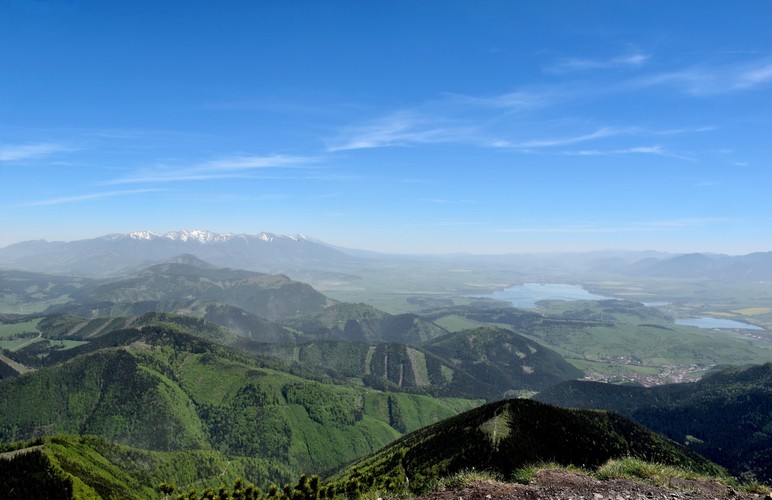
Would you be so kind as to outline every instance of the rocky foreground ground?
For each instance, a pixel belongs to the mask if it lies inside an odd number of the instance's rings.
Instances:
[[[526,485],[485,481],[476,481],[462,488],[434,492],[421,498],[421,500],[475,500],[498,499],[551,500],[649,500],[658,499],[677,500],[681,499],[698,500],[731,499],[742,500],[772,500],[772,493],[750,493],[737,491],[717,482],[698,480],[672,479],[667,487],[660,487],[622,479],[605,480],[601,481],[588,476],[555,470],[546,470],[538,473],[530,484]]]

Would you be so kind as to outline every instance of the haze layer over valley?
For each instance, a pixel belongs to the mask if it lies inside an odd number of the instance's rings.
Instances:
[[[75,449],[85,445],[124,472],[125,478],[101,485],[103,494],[143,490],[149,481],[214,484],[224,461],[232,464],[228,477],[244,476],[259,484],[289,480],[301,471],[322,472],[373,452],[400,436],[491,400],[540,397],[559,403],[581,390],[563,384],[599,381],[654,386],[670,383],[676,393],[693,390],[685,383],[723,372],[725,366],[770,362],[769,282],[746,278],[768,272],[768,256],[675,255],[623,252],[578,254],[432,257],[362,253],[309,239],[268,234],[240,235],[177,231],[164,236],[136,233],[63,243],[29,242],[0,249],[0,349],[0,391],[3,395],[1,437],[11,449],[32,450],[48,434],[96,434],[92,441],[43,441],[47,459],[59,464],[81,463],[79,470],[98,470]],[[685,433],[680,427],[660,427],[632,407],[626,411],[683,444],[702,451],[735,474],[772,477],[757,444],[767,442],[764,419],[747,428],[754,440],[734,440],[731,446],[712,427]],[[132,446],[132,453],[153,453],[158,467],[178,467],[179,472],[145,478],[117,456],[115,446]],[[733,319],[730,328],[701,328],[679,324],[679,318],[694,317]],[[768,403],[769,395],[755,394],[751,408],[726,402],[710,404],[742,416]],[[399,491],[409,484],[385,468],[372,482]],[[758,390],[758,385],[734,382],[725,388],[734,400]],[[642,435],[609,456],[587,449],[599,464],[641,445]],[[329,479],[343,491],[361,480],[344,473]],[[589,388],[587,407],[607,404],[602,390]],[[251,269],[282,271],[276,274],[216,265],[201,258],[223,263],[247,263]],[[705,412],[704,406],[678,408],[663,399],[662,411]],[[93,480],[64,465],[64,475],[94,486]],[[195,467],[176,465],[181,450],[201,464]],[[646,406],[650,393],[632,391],[629,397]],[[491,417],[472,416],[486,430]],[[436,459],[416,448],[425,465]],[[430,485],[413,478],[413,492]],[[672,462],[704,469],[682,457]],[[339,445],[350,451],[343,455],[329,454]],[[590,458],[564,456],[566,464]],[[461,461],[443,474],[472,464]],[[556,412],[552,419],[573,418]],[[710,397],[703,389],[694,399]],[[51,274],[31,270],[45,267]]]
[[[228,1],[40,2],[0,1],[0,89],[0,498],[205,500],[511,497],[769,498],[772,479],[772,174],[769,145],[772,90],[771,4],[762,0],[739,3],[570,1],[272,2]]]

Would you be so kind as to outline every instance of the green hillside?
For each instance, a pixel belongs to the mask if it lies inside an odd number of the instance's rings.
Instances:
[[[65,303],[71,300],[71,295],[75,294],[83,287],[93,285],[96,281],[86,278],[43,274],[24,271],[6,270],[0,270],[0,313],[17,313],[26,314],[43,311],[50,306]]]
[[[286,324],[312,338],[327,340],[335,339],[368,342],[395,342],[416,345],[447,333],[444,329],[413,314],[404,314],[392,315],[365,304],[337,303],[318,313],[289,321]]]
[[[118,317],[101,317],[90,319],[68,314],[52,314],[25,322],[37,337],[34,341],[12,351],[7,351],[4,357],[11,359],[23,367],[32,368],[56,365],[78,354],[89,352],[105,347],[112,347],[124,344],[123,336],[130,337],[136,334],[137,329],[150,326],[162,327],[224,345],[233,345],[238,339],[237,334],[199,318],[179,314],[150,312],[140,316]],[[10,327],[19,326],[19,323],[0,325],[0,333]],[[125,332],[120,335],[115,332]]]
[[[4,498],[45,498],[80,499],[97,498],[158,499],[158,486],[163,482],[201,489],[205,487],[217,488],[223,484],[230,484],[238,478],[257,474],[290,480],[292,477],[287,470],[259,458],[229,458],[216,451],[200,450],[165,452],[149,451],[117,444],[95,436],[54,436],[26,444],[18,443],[20,450],[4,454],[8,457],[0,460],[0,491],[5,494]]]
[[[332,477],[341,490],[354,489],[359,485],[385,490],[421,492],[438,478],[460,471],[475,468],[509,477],[518,469],[529,464],[548,462],[594,469],[613,458],[632,457],[712,474],[723,473],[719,467],[671,441],[651,432],[623,417],[611,413],[582,410],[565,410],[529,400],[508,400],[485,405],[403,437],[377,453],[353,463]]]
[[[423,348],[434,355],[452,362],[455,368],[469,374],[470,378],[466,380],[457,379],[450,382],[451,387],[462,394],[469,389],[462,386],[468,380],[473,380],[486,387],[485,395],[491,399],[504,397],[509,391],[538,391],[560,382],[581,377],[583,373],[565,360],[557,353],[525,337],[507,329],[491,327],[482,327],[448,334],[424,344]]]
[[[513,394],[533,392],[553,384],[579,377],[582,373],[549,349],[509,330],[498,328],[481,328],[448,334],[430,341],[422,347],[398,343],[345,341],[337,340],[294,343],[310,336],[263,319],[232,306],[208,305],[206,319],[179,314],[152,312],[141,316],[87,319],[71,315],[54,314],[35,321],[41,337],[38,342],[11,354],[14,359],[31,367],[51,366],[78,354],[121,344],[121,337],[113,334],[118,330],[130,330],[150,326],[163,327],[256,354],[285,359],[317,377],[323,376],[340,381],[347,381],[381,390],[393,390],[442,396],[450,396],[494,400]],[[255,342],[250,338],[237,335],[233,330],[216,326],[208,321],[211,311],[226,323],[244,321],[241,326],[252,325],[258,338],[284,342]],[[368,316],[389,317],[383,313],[367,306],[336,304],[329,309],[365,312],[349,322],[367,321]],[[62,350],[61,342],[95,343],[93,345],[74,345]]]
[[[323,471],[372,452],[404,434],[477,405],[475,401],[381,392],[361,387],[327,384],[287,373],[285,362],[260,360],[162,325],[113,332],[73,350],[59,364],[0,382],[0,440],[8,442],[58,434],[94,434],[130,446],[156,451],[215,450],[227,457],[258,457],[294,473]],[[267,481],[270,477],[249,477],[253,481]]]
[[[350,341],[320,341],[294,345],[282,344],[254,344],[236,343],[238,347],[255,353],[287,359],[307,367],[316,367],[335,378],[344,379],[376,389],[428,394],[438,396],[448,396],[482,398],[492,397],[488,386],[473,379],[465,372],[448,361],[441,359],[420,347],[394,343],[369,343]]]
[[[597,301],[541,301],[539,312],[495,305],[443,307],[426,311],[422,316],[440,323],[465,321],[506,327],[555,351],[580,369],[599,378],[629,381],[647,380],[647,384],[673,382],[670,374],[675,368],[679,374],[700,374],[714,365],[764,363],[772,357],[769,343],[741,333],[725,330],[704,329],[676,324],[674,318],[654,307],[648,307],[638,302],[619,300]]]
[[[300,333],[239,308],[223,304],[209,304],[204,309],[203,317],[206,321],[224,328],[234,333],[239,337],[248,339],[258,342],[287,343],[295,343]],[[197,310],[192,312],[196,314]]]
[[[168,262],[150,267],[135,275],[81,288],[71,295],[75,302],[61,307],[61,311],[85,317],[98,316],[125,316],[138,315],[150,312],[171,312],[197,304],[219,303],[233,306],[268,319],[280,319],[321,311],[334,302],[306,284],[294,281],[283,275],[274,275],[224,268],[215,268],[199,264]]]
[[[708,375],[697,383],[675,384],[647,388],[574,381],[552,387],[536,396],[540,401],[568,407],[608,409],[625,414],[651,429],[664,434],[724,466],[734,474],[750,475],[763,482],[772,482],[772,362],[762,365],[731,368]]]
[[[480,328],[446,335],[431,341],[420,347],[396,343],[369,343],[349,341],[319,341],[294,345],[282,344],[236,344],[241,348],[260,354],[284,358],[306,366],[315,366],[336,378],[347,379],[370,387],[447,396],[482,398],[489,400],[501,399],[508,393],[532,392],[563,381],[580,377],[582,373],[554,352],[509,330],[497,328]]]

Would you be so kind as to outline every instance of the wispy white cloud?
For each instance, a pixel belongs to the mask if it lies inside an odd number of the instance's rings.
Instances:
[[[335,139],[328,141],[327,148],[329,152],[397,146],[407,146],[413,144],[424,144],[454,142],[467,140],[474,135],[474,130],[469,126],[450,123],[445,117],[424,115],[417,111],[400,111],[361,126],[346,127],[340,131]]]
[[[659,145],[652,146],[640,146],[621,149],[603,150],[594,149],[590,150],[566,151],[560,153],[567,156],[608,156],[632,154],[654,155],[674,158],[691,161],[695,161],[695,158],[671,152]]]
[[[439,98],[427,101],[410,108],[405,108],[366,122],[341,128],[336,135],[326,142],[327,152],[386,147],[401,147],[426,144],[455,143],[489,147],[491,142],[487,126],[514,113],[525,112],[552,105],[564,97],[565,89],[554,87],[537,91],[527,90],[512,91],[496,95],[476,96],[454,93],[442,93]]]
[[[122,196],[128,196],[163,191],[158,189],[140,189],[136,190],[113,191],[94,193],[74,196],[53,198],[28,202],[15,205],[14,206],[18,208],[28,207],[47,206],[68,204]]]
[[[736,81],[736,88],[741,89],[751,88],[760,85],[772,82],[772,62],[758,66],[749,68],[748,68],[739,72]]]
[[[527,149],[546,148],[571,145],[626,133],[625,129],[616,129],[609,127],[605,127],[590,133],[574,136],[557,138],[541,139],[535,139],[519,142],[506,141],[506,140],[495,141],[492,146],[502,148]]]
[[[646,87],[669,86],[678,91],[698,95],[745,90],[759,87],[772,81],[772,61],[762,60],[756,62],[733,65],[692,67],[669,72],[649,73],[635,77],[625,76],[600,82],[577,79],[571,82],[541,84],[496,95],[478,96],[444,92],[440,97],[364,122],[341,128],[326,144],[327,152],[388,147],[399,147],[451,143],[487,148],[506,148],[529,152],[533,150],[564,147],[616,136],[655,135],[667,136],[716,130],[714,126],[649,129],[637,125],[621,126],[601,126],[590,132],[578,133],[564,126],[565,136],[538,137],[539,130],[555,130],[555,111],[561,104],[584,106],[585,102],[606,99],[611,95],[618,99],[637,94]],[[573,59],[564,61],[555,68],[565,72],[597,68],[644,68],[650,57],[647,53],[635,52],[603,60]],[[651,154],[663,154],[655,149]]]
[[[484,124],[467,123],[459,120],[452,122],[441,117],[434,118],[404,111],[375,121],[365,126],[345,128],[336,140],[327,145],[330,152],[361,149],[440,143],[455,143],[487,148],[495,148],[519,150],[525,152],[550,148],[554,149],[619,136],[671,136],[712,131],[716,127],[710,126],[655,129],[638,126],[619,127],[615,126],[600,127],[590,132],[565,136],[527,139],[518,141],[494,137],[498,133],[486,130]],[[626,149],[611,151],[606,154],[637,153],[660,154],[664,156],[675,156],[658,146]]]
[[[516,111],[534,109],[546,106],[554,103],[564,93],[557,89],[543,89],[540,91],[516,91],[490,96],[474,96],[452,93],[445,93],[444,96],[448,104],[454,104],[460,106],[490,108]]]
[[[572,58],[564,59],[552,65],[545,68],[546,71],[559,74],[579,71],[583,71],[605,69],[624,69],[637,68],[642,66],[649,60],[650,56],[640,52],[636,52],[607,59],[594,59]]]
[[[166,183],[164,182],[195,181],[245,177],[248,173],[258,170],[269,169],[290,168],[317,162],[317,158],[286,155],[270,155],[266,156],[238,155],[197,164],[187,167],[170,167],[163,165],[142,169],[126,176],[110,181],[106,184]]]
[[[39,158],[49,156],[56,153],[68,151],[72,151],[73,147],[58,143],[45,142],[41,143],[9,145],[0,147],[0,162],[20,161]]]
[[[685,134],[701,133],[715,130],[714,126],[691,127],[664,129],[654,129],[637,126],[627,127],[601,127],[591,132],[577,135],[526,140],[522,141],[496,140],[491,143],[491,147],[514,149],[526,152],[543,149],[559,149],[566,146],[602,140],[607,138],[623,136],[629,137],[644,136],[673,136]],[[575,151],[561,151],[561,154],[577,156],[604,155],[637,153],[642,154],[655,154],[685,159],[691,159],[668,151],[660,145],[655,146],[641,146],[607,150],[596,149]]]
[[[695,66],[676,71],[651,74],[624,83],[623,87],[636,88],[669,85],[696,96],[723,94],[751,90],[772,83],[772,62],[768,59],[729,65],[701,66]]]

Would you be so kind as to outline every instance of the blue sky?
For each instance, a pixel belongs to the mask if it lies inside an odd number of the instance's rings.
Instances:
[[[652,249],[677,252],[706,251],[737,254],[772,250],[772,3],[765,1],[443,1],[332,2],[3,0],[0,11],[0,247],[28,239],[71,240],[139,230],[207,229],[218,232],[303,234],[343,246],[402,253],[490,253],[610,249]]]

